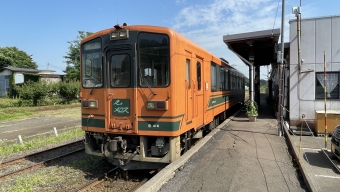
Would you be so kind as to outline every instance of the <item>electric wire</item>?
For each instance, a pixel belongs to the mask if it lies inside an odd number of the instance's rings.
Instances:
[[[278,0],[278,5],[277,6],[276,13],[275,17],[272,31],[272,35],[273,35],[273,31],[275,26],[277,16],[279,5],[280,0]]]

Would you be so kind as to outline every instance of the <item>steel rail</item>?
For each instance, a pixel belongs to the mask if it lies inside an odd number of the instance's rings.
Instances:
[[[56,147],[42,151],[34,153],[21,157],[15,159],[9,160],[5,162],[0,163],[0,168],[7,166],[12,164],[21,162],[28,158],[31,158],[35,156],[40,155],[47,152],[53,151],[57,149],[59,149],[65,147],[71,146],[77,144],[81,142],[83,142],[83,140],[79,140],[71,143],[66,144]]]
[[[57,157],[52,158],[45,161],[40,162],[30,166],[14,171],[1,175],[0,176],[0,181],[6,178],[7,177],[24,172],[24,171],[36,169],[37,168],[47,166],[45,165],[55,160],[77,153],[84,151],[84,148],[82,148],[71,152],[61,155]]]

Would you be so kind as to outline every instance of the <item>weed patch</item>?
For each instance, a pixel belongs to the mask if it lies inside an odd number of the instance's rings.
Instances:
[[[75,128],[60,134],[57,137],[53,135],[45,136],[47,135],[38,136],[28,141],[25,141],[25,137],[23,137],[23,141],[24,143],[23,145],[19,144],[7,145],[4,143],[0,144],[0,156],[4,155],[18,152],[37,148],[45,146],[49,144],[55,144],[70,139],[84,135],[84,131],[79,127]]]

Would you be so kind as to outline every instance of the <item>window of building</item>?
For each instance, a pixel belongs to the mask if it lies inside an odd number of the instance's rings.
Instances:
[[[316,72],[316,81],[315,98],[318,99],[324,99],[324,94],[325,96],[324,89],[326,84],[326,98],[329,99],[340,99],[339,96],[339,72],[327,72],[326,75],[326,82],[324,79],[324,73],[322,72]]]

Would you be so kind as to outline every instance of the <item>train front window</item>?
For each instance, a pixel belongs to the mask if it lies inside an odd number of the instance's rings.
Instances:
[[[147,86],[156,87],[168,86],[170,81],[169,77],[170,53],[169,42],[169,38],[166,34],[144,33],[140,33],[138,37],[139,69],[139,76],[141,76],[139,83],[140,83],[140,86],[145,87]]]
[[[88,88],[98,87],[102,87],[103,85],[102,57],[101,54],[101,39],[98,38],[91,41],[83,44],[81,48],[82,52],[81,57],[82,55],[82,61],[81,65],[82,71],[82,83],[83,87]]]
[[[128,87],[130,84],[130,72],[131,60],[129,55],[127,54],[122,54],[120,55],[114,55],[112,56],[110,61],[111,73],[111,86],[114,87]]]

